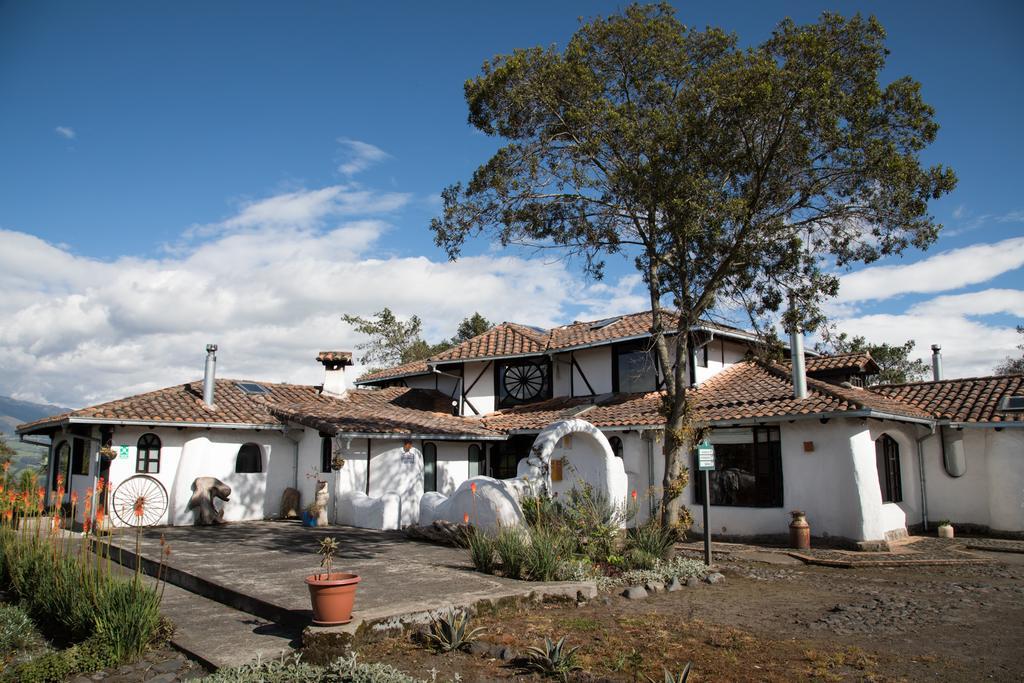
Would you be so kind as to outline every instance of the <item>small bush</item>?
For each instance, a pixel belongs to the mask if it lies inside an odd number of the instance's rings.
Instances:
[[[471,560],[474,566],[477,571],[490,574],[494,572],[495,566],[495,545],[494,538],[488,534],[474,527],[467,535],[468,548]]]
[[[523,530],[513,527],[502,527],[494,538],[495,550],[501,562],[502,572],[506,577],[518,579],[523,577],[527,550],[526,535]]]
[[[655,517],[646,523],[629,530],[627,534],[626,545],[627,557],[632,550],[639,555],[662,560],[668,560],[672,554],[677,536],[673,530],[662,525]]]
[[[526,494],[520,499],[520,503],[526,523],[531,527],[556,527],[562,524],[561,511],[561,506],[544,491],[536,494]]]
[[[358,662],[355,654],[337,659],[325,666],[312,665],[301,661],[300,654],[281,660],[257,662],[239,667],[220,670],[205,680],[215,683],[405,683],[418,683],[417,679],[413,678],[390,666],[383,664],[369,664]]]
[[[543,526],[537,526],[530,530],[530,543],[526,550],[525,566],[527,576],[533,581],[550,581],[555,580],[568,552],[564,538],[558,530]]]
[[[7,661],[21,651],[38,649],[44,647],[45,641],[38,631],[35,625],[23,609],[15,605],[0,605],[0,659]]]
[[[470,619],[467,613],[461,612],[452,612],[434,619],[425,638],[427,644],[440,652],[448,652],[465,648],[477,639],[484,631],[483,627],[469,628]]]
[[[627,520],[630,513],[628,509],[611,501],[606,493],[595,490],[593,486],[585,481],[568,491],[566,502],[561,506],[565,528],[572,530],[576,543],[576,551],[585,555],[595,562],[607,562],[609,556],[615,554],[620,535],[620,529]]]
[[[582,669],[576,662],[576,653],[579,647],[565,648],[566,635],[564,636],[555,643],[546,637],[543,646],[527,648],[528,667],[544,676],[554,677],[566,682],[570,673]]]

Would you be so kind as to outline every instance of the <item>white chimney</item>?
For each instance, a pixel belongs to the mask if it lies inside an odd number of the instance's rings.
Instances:
[[[205,404],[210,407],[214,406],[215,394],[216,352],[219,347],[215,344],[208,344],[206,347],[207,357],[206,355],[203,385],[203,399]]]
[[[942,367],[941,346],[937,344],[933,344],[931,347],[932,353],[932,360],[933,380],[938,381],[942,380]]]
[[[803,333],[795,326],[790,333],[791,359],[792,372],[793,392],[795,398],[802,399],[807,397],[807,388],[803,341]]]
[[[317,357],[317,361],[323,364],[325,370],[322,393],[337,398],[344,398],[347,394],[347,388],[345,378],[345,367],[352,364],[352,353],[344,351],[321,351]]]

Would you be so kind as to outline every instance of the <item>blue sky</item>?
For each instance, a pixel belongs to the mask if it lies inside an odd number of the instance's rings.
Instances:
[[[341,312],[371,313],[383,306],[424,317],[430,337],[449,336],[460,318],[476,309],[490,318],[545,325],[641,307],[643,298],[628,263],[613,264],[606,284],[586,283],[572,265],[545,263],[477,244],[465,264],[446,265],[427,228],[442,186],[467,177],[497,145],[468,127],[461,85],[491,56],[529,45],[564,45],[582,17],[616,10],[622,3],[189,3],[0,2],[0,279],[5,293],[0,308],[0,393],[76,405],[191,378],[201,366],[205,341],[220,341],[225,371],[271,380],[315,381],[311,353],[322,347],[350,347],[359,340],[337,318]],[[920,81],[943,129],[923,158],[953,166],[959,177],[958,190],[932,207],[948,230],[927,254],[910,254],[850,279],[833,311],[841,327],[887,342],[915,338],[923,356],[932,342],[944,343],[951,374],[978,374],[1014,349],[1013,325],[1024,318],[1024,202],[1021,196],[1024,133],[1019,123],[1024,106],[1024,5],[1014,2],[799,2],[688,2],[678,12],[684,23],[734,30],[744,43],[760,43],[783,16],[810,22],[824,9],[876,14],[890,33],[886,80],[908,74]]]

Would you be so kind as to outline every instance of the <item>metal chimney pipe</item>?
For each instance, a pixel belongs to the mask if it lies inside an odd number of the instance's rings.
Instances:
[[[931,347],[932,353],[932,358],[933,380],[938,381],[942,380],[942,367],[941,346],[937,344],[933,344]]]
[[[216,352],[218,348],[216,344],[208,344],[206,347],[207,354],[206,358],[203,385],[203,399],[206,406],[214,407],[215,389],[216,359]]]
[[[803,336],[802,332],[795,326],[790,332],[791,360],[793,388],[793,393],[795,398],[802,399],[807,397],[807,387],[804,355]]]

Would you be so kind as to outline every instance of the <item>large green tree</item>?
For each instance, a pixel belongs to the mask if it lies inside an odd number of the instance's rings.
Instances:
[[[908,340],[902,344],[873,344],[868,342],[864,336],[849,336],[846,332],[831,336],[816,346],[817,351],[833,353],[869,353],[880,369],[872,384],[897,384],[922,380],[927,376],[931,368],[922,358],[910,358],[917,343],[913,340]]]
[[[820,322],[819,301],[838,292],[836,269],[933,243],[940,227],[928,213],[928,202],[955,187],[954,173],[943,166],[923,167],[918,153],[934,139],[938,127],[917,83],[906,76],[883,86],[878,79],[886,58],[885,33],[877,20],[826,14],[809,26],[783,20],[768,40],[751,48],[740,48],[736,37],[718,29],[694,30],[678,22],[670,5],[630,5],[622,13],[584,23],[563,50],[539,47],[518,50],[483,63],[482,73],[464,84],[470,123],[485,134],[504,139],[504,145],[467,182],[445,188],[443,212],[431,225],[437,243],[456,259],[467,239],[484,232],[502,242],[563,250],[568,257],[583,257],[587,272],[600,278],[606,257],[618,253],[633,259],[648,288],[655,350],[666,373],[664,469],[661,512],[663,522],[676,526],[682,518],[680,494],[687,480],[686,455],[700,425],[692,412],[686,364],[690,326],[733,299],[762,319],[784,309],[783,324],[811,329]]]

